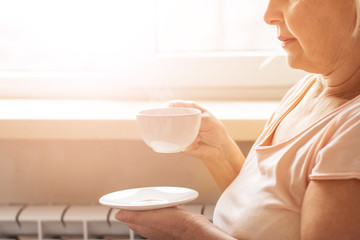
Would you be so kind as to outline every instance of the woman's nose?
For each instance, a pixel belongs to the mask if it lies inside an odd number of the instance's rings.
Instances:
[[[282,7],[283,3],[281,3],[285,0],[269,0],[268,3],[266,10],[264,14],[264,22],[270,25],[275,25],[283,20],[283,16]]]

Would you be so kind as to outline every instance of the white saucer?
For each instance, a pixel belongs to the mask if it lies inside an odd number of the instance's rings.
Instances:
[[[99,199],[99,203],[109,207],[127,210],[137,210],[135,211],[149,210],[162,208],[174,206],[186,203],[192,201],[198,197],[198,192],[194,190],[188,188],[176,187],[148,187],[142,188],[129,189],[115,192],[107,194],[103,196]]]

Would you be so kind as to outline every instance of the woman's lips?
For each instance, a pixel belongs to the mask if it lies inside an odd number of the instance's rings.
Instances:
[[[279,36],[278,38],[281,42],[281,45],[283,48],[287,46],[294,41],[295,41],[295,38],[287,37],[283,36]]]

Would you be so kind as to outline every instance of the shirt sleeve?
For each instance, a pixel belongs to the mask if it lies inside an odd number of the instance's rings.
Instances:
[[[314,167],[308,177],[312,180],[325,180],[348,179],[360,179],[360,119],[359,108],[356,108],[352,113],[343,115],[344,116],[339,117],[335,124],[329,127],[327,135],[326,133],[323,140],[323,146],[317,155]]]

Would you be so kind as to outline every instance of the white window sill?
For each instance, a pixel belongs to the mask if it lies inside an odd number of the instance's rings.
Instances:
[[[132,140],[141,140],[136,123],[136,113],[143,109],[154,107],[161,107],[166,105],[166,102],[124,102],[110,101],[78,100],[10,100],[0,100],[0,139],[86,139],[90,140],[101,139],[123,140],[127,139]],[[248,102],[244,101],[203,101],[199,103],[211,112],[222,121],[232,137],[238,141],[254,141],[261,132],[267,120],[279,103],[275,101]]]

